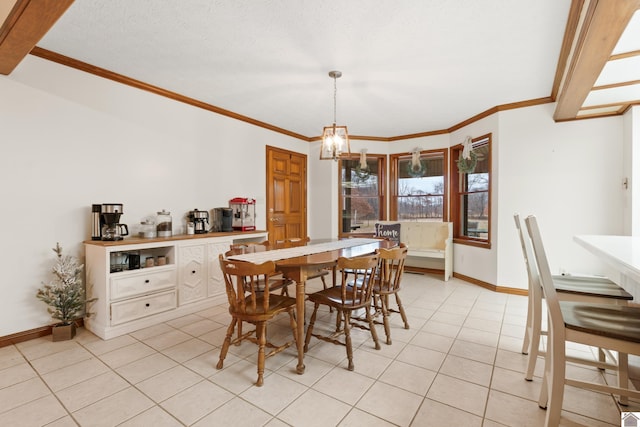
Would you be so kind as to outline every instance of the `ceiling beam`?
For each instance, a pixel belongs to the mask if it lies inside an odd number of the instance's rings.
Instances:
[[[583,11],[583,18],[575,25],[581,25],[575,32],[572,53],[564,71],[564,80],[560,88],[554,119],[558,121],[575,119],[577,114],[600,74],[628,23],[636,10],[640,8],[640,0],[591,0]]]
[[[22,60],[65,12],[74,0],[18,0],[12,9],[7,18],[0,28],[0,74],[9,75]]]

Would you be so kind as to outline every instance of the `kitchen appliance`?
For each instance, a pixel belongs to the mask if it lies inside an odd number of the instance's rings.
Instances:
[[[233,230],[248,231],[255,230],[255,199],[249,198],[236,197],[236,198],[230,200],[229,205],[233,212],[233,219],[232,226]]]
[[[102,240],[102,227],[104,224],[101,216],[102,208],[102,204],[92,204],[91,223],[91,240]]]
[[[214,208],[210,211],[212,212],[210,233],[211,232],[218,232],[222,231],[222,209],[224,208]]]
[[[194,223],[194,234],[203,234],[208,232],[209,220],[209,212],[196,209],[189,212],[189,221]]]
[[[212,209],[213,215],[211,232],[229,232],[233,231],[232,223],[233,209],[226,207],[220,207]]]
[[[122,213],[123,213],[122,204],[113,203],[101,204],[101,218],[103,222],[101,230],[101,240],[109,241],[122,240],[124,236],[128,236],[128,225],[119,223]]]

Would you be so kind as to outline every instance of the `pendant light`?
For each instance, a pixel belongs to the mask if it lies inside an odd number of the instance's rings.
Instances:
[[[323,128],[322,143],[320,154],[320,160],[330,159],[337,161],[341,154],[345,153],[350,154],[350,147],[348,134],[346,126],[336,126],[336,119],[337,78],[340,78],[343,74],[339,71],[330,71],[329,75],[334,81],[334,113],[333,124]]]

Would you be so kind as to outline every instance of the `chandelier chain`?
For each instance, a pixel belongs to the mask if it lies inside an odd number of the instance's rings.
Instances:
[[[337,123],[336,117],[337,103],[337,76],[334,75],[333,77],[334,81],[334,115],[333,120],[334,126],[336,122]]]

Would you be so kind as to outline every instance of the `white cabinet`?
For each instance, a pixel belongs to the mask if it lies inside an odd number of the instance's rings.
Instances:
[[[219,258],[219,254],[223,254],[229,250],[231,242],[216,242],[214,243],[209,243],[207,250],[208,262],[207,295],[210,297],[224,295],[225,289],[224,280],[220,266]]]
[[[207,297],[207,275],[206,252],[207,246],[204,244],[181,246],[179,248],[179,304],[181,305],[203,299]]]
[[[257,231],[175,236],[167,238],[149,239],[133,238],[115,242],[85,241],[87,297],[98,299],[87,309],[93,315],[85,319],[85,327],[102,338],[108,339],[191,313],[206,309],[226,301],[224,283],[219,265],[218,255],[229,250],[230,244],[245,241],[263,241],[268,237],[266,232]]]

